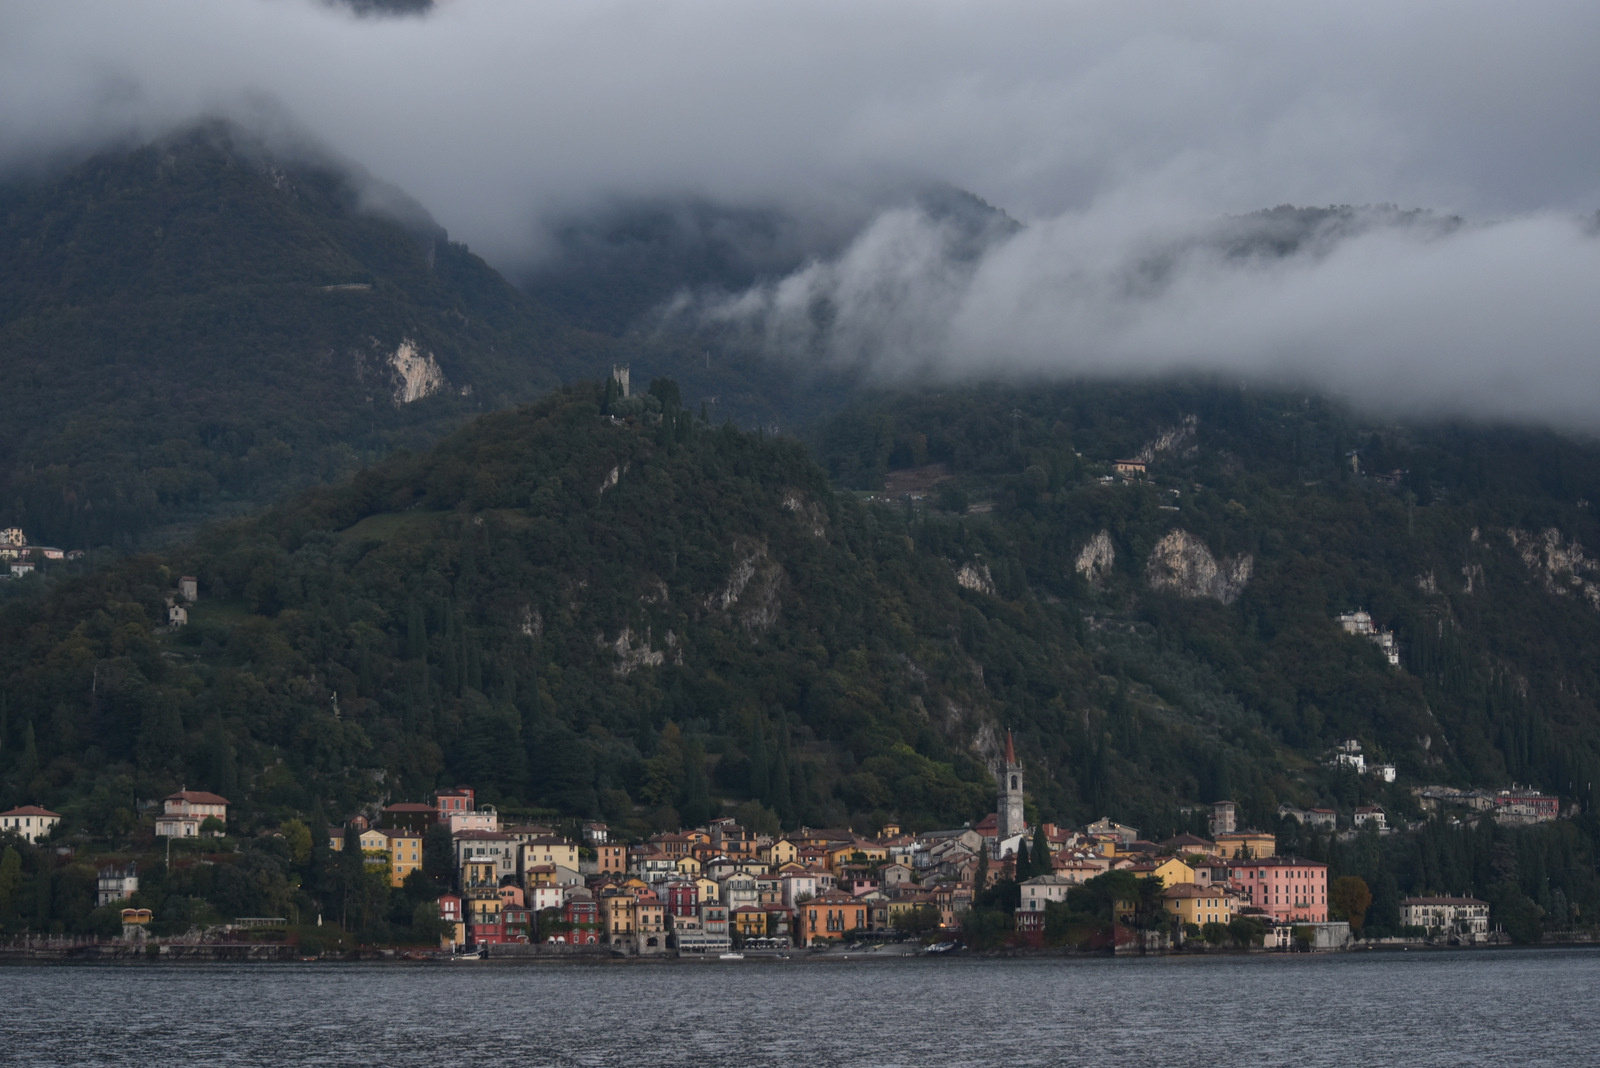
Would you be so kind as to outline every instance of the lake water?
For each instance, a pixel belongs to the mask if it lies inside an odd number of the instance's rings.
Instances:
[[[417,1065],[760,1066],[782,1062],[812,1068],[845,1064],[911,1066],[1135,1065],[1420,1066],[1600,1065],[1600,950],[1507,951],[1119,960],[1011,960],[961,959],[802,963],[708,962],[608,966],[527,964],[23,965],[0,967],[0,1063],[7,1065],[376,1065],[388,1068]]]

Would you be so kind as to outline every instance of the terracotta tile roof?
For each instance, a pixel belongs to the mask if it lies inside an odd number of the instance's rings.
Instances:
[[[216,794],[203,791],[192,791],[184,790],[164,798],[163,801],[182,800],[192,804],[227,805],[231,804],[228,800]]]
[[[0,814],[0,816],[25,816],[61,818],[59,814],[38,806],[29,805],[15,808]]]

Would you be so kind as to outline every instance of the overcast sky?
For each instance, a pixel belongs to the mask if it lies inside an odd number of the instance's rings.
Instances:
[[[1589,2],[1140,2],[615,0],[452,0],[424,19],[361,19],[307,0],[58,0],[0,5],[0,165],[269,102],[329,145],[413,194],[456,236],[501,264],[526,254],[542,217],[608,193],[691,193],[816,210],[901,182],[941,179],[976,192],[1030,226],[974,266],[949,263],[937,225],[900,211],[880,216],[840,263],[820,265],[719,313],[757,314],[769,328],[786,300],[822,294],[856,307],[857,332],[834,343],[847,356],[921,367],[1138,370],[1193,366],[1296,376],[1371,400],[1593,425],[1600,423],[1600,258],[1577,220],[1600,209],[1600,4]],[[1392,203],[1461,213],[1477,224],[1446,238],[1375,233],[1276,267],[1230,265],[1196,254],[1158,295],[1117,293],[1117,271],[1154,243],[1188,234],[1219,216],[1281,204]]]

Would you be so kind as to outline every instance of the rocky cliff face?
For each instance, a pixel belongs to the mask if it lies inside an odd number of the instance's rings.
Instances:
[[[1235,601],[1253,575],[1253,557],[1247,554],[1218,561],[1199,537],[1181,529],[1172,531],[1160,540],[1151,553],[1146,570],[1147,581],[1153,589],[1174,592],[1186,597],[1212,597],[1227,605]]]
[[[396,380],[393,396],[396,407],[417,401],[437,393],[445,387],[447,380],[431,352],[424,353],[419,350],[415,342],[409,339],[403,339],[395,352],[390,355],[387,360]]]
[[[1163,430],[1135,454],[1135,458],[1147,463],[1153,462],[1157,455],[1168,452],[1177,452],[1196,435],[1198,424],[1198,417],[1189,413],[1176,425]],[[1192,446],[1185,451],[1185,455],[1191,454],[1195,451]]]
[[[1087,542],[1077,557],[1074,566],[1077,573],[1084,576],[1092,586],[1099,586],[1113,567],[1115,560],[1115,552],[1108,530],[1101,530]]]
[[[993,596],[996,592],[990,569],[986,564],[975,564],[967,561],[954,571],[955,581],[963,588]]]
[[[785,583],[785,572],[780,564],[770,558],[766,543],[737,539],[734,546],[735,560],[725,586],[704,598],[706,608],[731,614],[744,629],[753,635],[768,630],[777,622],[781,608],[781,592]]]
[[[1507,534],[1512,546],[1529,569],[1539,576],[1547,592],[1562,596],[1575,593],[1600,610],[1600,585],[1592,576],[1600,576],[1600,565],[1588,558],[1579,542],[1565,540],[1558,529],[1550,528],[1538,533],[1508,527]]]

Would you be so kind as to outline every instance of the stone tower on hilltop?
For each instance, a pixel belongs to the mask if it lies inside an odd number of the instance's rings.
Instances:
[[[1008,731],[1006,741],[1004,766],[998,777],[997,815],[998,819],[998,838],[1001,843],[1025,830],[1023,768],[1016,758],[1012,733]]]

